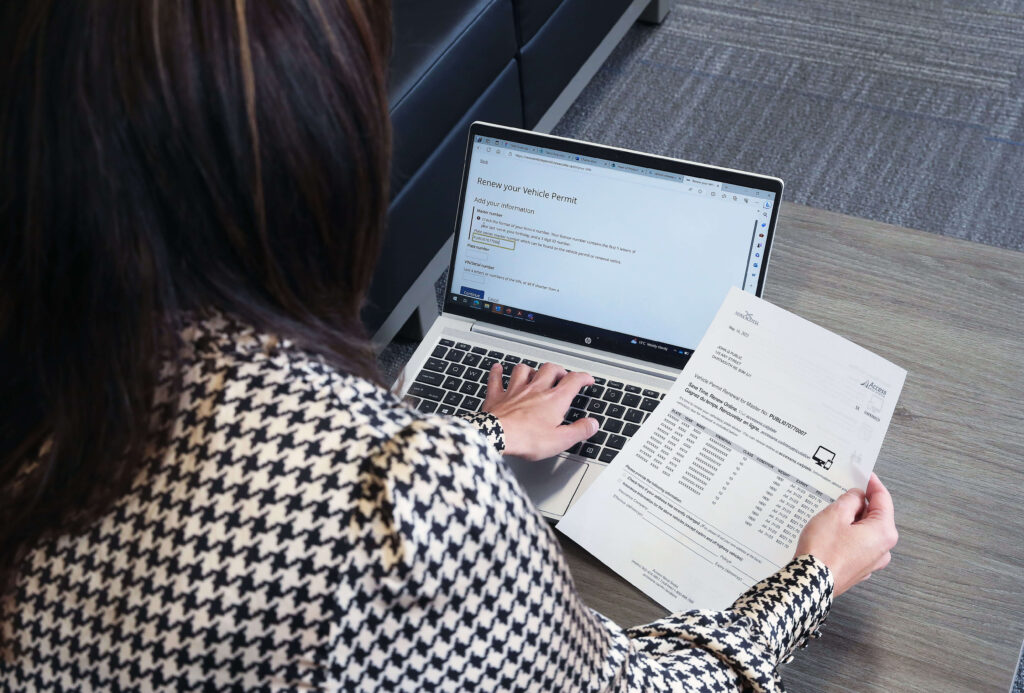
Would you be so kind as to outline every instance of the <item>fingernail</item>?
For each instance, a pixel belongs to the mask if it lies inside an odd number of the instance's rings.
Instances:
[[[591,423],[590,427],[591,435],[595,434],[598,431],[599,425],[596,419],[588,419]]]

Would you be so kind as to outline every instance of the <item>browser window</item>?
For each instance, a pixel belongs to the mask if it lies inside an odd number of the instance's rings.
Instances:
[[[655,341],[691,350],[699,341],[731,286],[755,293],[763,266],[762,258],[774,194],[688,176],[488,138],[479,138],[474,142],[451,286],[453,294],[489,310],[528,320],[545,315]]]

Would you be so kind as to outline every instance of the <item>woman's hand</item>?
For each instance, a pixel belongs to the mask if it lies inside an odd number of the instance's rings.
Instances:
[[[524,364],[517,364],[511,372],[507,391],[502,384],[502,368],[500,363],[493,365],[489,373],[487,395],[482,409],[498,418],[504,431],[505,447],[504,454],[535,460],[543,459],[563,451],[596,433],[600,427],[596,419],[584,418],[567,425],[561,425],[565,414],[574,398],[582,388],[595,383],[590,375],[578,372],[567,373],[565,368],[546,362],[537,371]]]
[[[875,571],[885,568],[891,560],[890,551],[895,545],[899,536],[895,525],[893,503],[890,495],[874,472],[869,481],[866,494],[857,489],[850,489],[812,519],[801,533],[795,555],[811,554],[826,564],[834,575],[834,595],[838,596],[854,585],[867,578]]]

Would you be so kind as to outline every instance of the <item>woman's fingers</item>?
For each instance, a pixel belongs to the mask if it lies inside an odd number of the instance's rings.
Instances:
[[[557,441],[557,447],[561,450],[567,449],[578,443],[587,439],[594,435],[599,430],[599,425],[596,419],[590,418],[582,418],[570,424],[556,427],[554,435]]]
[[[534,376],[532,382],[539,388],[552,387],[564,377],[567,371],[562,367],[552,363],[543,363]]]
[[[500,401],[504,393],[504,388],[502,382],[502,377],[503,371],[500,363],[494,363],[488,373],[487,384],[487,395],[483,407],[485,411],[489,410],[490,406]]]
[[[846,525],[852,523],[860,512],[864,505],[864,494],[858,489],[853,488],[839,496],[833,504],[835,511]]]
[[[866,496],[869,506],[864,518],[870,518],[882,521],[894,521],[894,508],[891,496],[876,474],[872,473],[868,483]]]
[[[586,373],[578,372],[572,372],[562,377],[555,387],[556,392],[563,397],[568,399],[565,400],[566,409],[572,400],[583,388],[593,384],[594,380],[592,376]]]
[[[876,526],[878,540],[886,552],[895,546],[898,540],[898,532],[895,525],[893,501],[890,494],[876,474],[872,473],[867,489],[868,508],[864,515],[862,523]]]
[[[517,390],[522,386],[530,382],[536,372],[530,366],[520,363],[514,367],[510,376],[508,388],[509,391]]]
[[[484,404],[484,409],[500,419],[505,433],[505,454],[535,459],[542,459],[567,449],[573,445],[592,436],[599,429],[596,419],[585,418],[563,426],[564,416],[574,398],[580,390],[594,382],[591,375],[583,373],[569,373],[562,367],[545,362],[536,372],[521,363],[511,373],[507,390],[501,388],[501,368],[494,365],[489,375],[487,400]]]
[[[872,475],[865,494],[855,489],[846,493],[808,522],[798,541],[797,553],[814,555],[832,570],[835,578],[835,596],[840,594],[877,571],[886,568],[892,559],[891,550],[896,542],[897,534],[893,518],[893,504],[891,496],[876,476]],[[863,519],[852,521],[858,514]]]

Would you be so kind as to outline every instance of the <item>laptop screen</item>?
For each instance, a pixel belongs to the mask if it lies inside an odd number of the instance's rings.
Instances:
[[[466,316],[680,368],[697,345],[732,285],[760,296],[782,181],[491,126],[476,124],[471,133],[458,228],[445,308]]]

